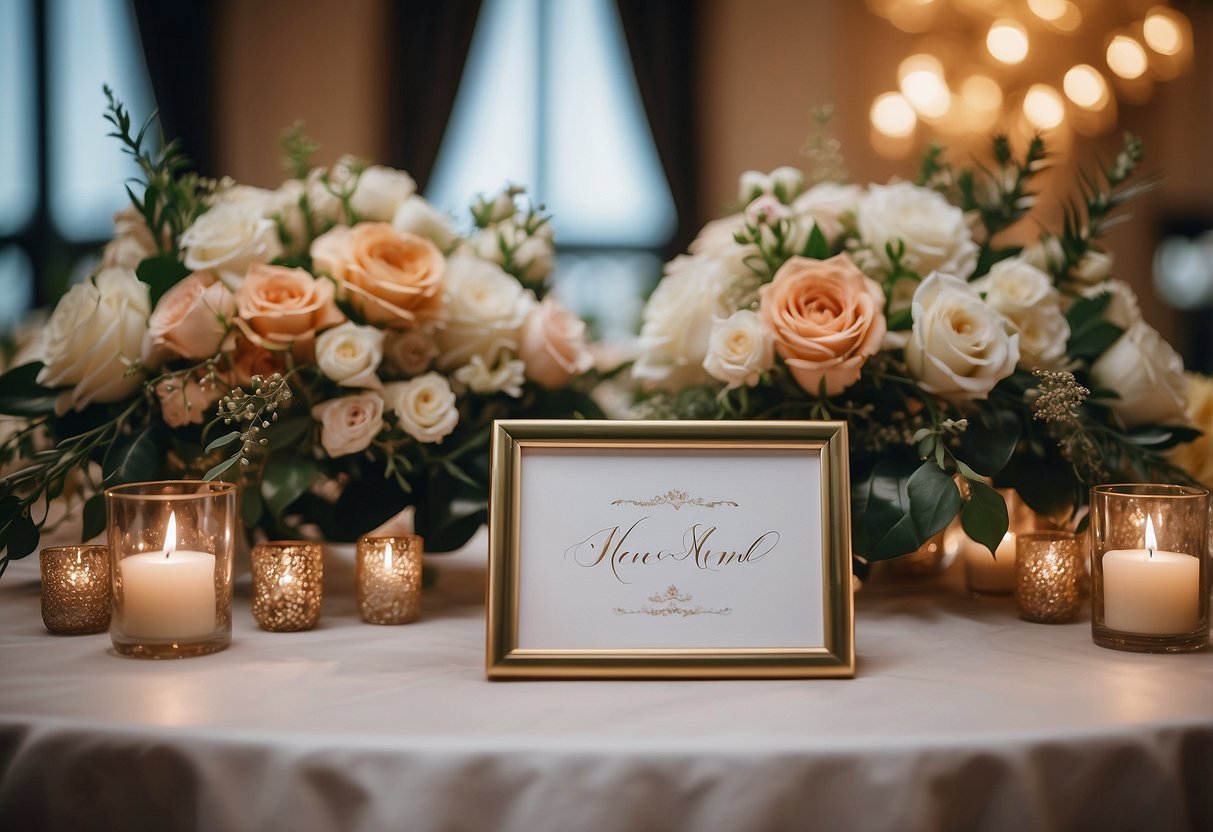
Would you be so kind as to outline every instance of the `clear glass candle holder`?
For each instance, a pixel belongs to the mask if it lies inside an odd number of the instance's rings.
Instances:
[[[252,611],[255,619],[262,628],[269,631],[285,632],[313,629],[320,617],[323,595],[323,549],[320,543],[300,541],[272,541],[255,545],[251,554],[253,589]]]
[[[1021,532],[1016,534],[1016,578],[1015,597],[1020,617],[1028,621],[1040,623],[1064,623],[1073,620],[1081,610],[1083,602],[1083,587],[1086,571],[1082,538],[1066,531],[1043,531],[1039,532]]]
[[[1178,485],[1128,484],[1095,486],[1091,492],[1091,524],[1092,632],[1094,642],[1102,647],[1139,652],[1183,652],[1201,649],[1207,644],[1209,632],[1208,492],[1203,489]]]
[[[359,539],[356,545],[356,598],[360,614],[365,622],[375,624],[404,624],[416,620],[420,614],[420,597],[422,570],[423,539],[416,535],[368,536]]]
[[[41,613],[46,630],[56,634],[85,634],[103,632],[111,625],[111,586],[109,552],[105,545],[78,545],[43,548],[40,553],[41,591]]]
[[[113,592],[112,642],[119,654],[140,658],[180,658],[209,654],[226,648],[231,642],[232,567],[236,533],[237,487],[229,483],[184,480],[129,484],[105,490]]]

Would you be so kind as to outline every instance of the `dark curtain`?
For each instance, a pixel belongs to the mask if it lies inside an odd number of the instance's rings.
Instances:
[[[388,164],[406,171],[416,180],[419,191],[424,192],[434,166],[459,87],[480,7],[480,0],[398,0],[392,6],[392,19],[389,26],[389,63]]]
[[[701,223],[698,190],[698,150],[695,138],[697,125],[696,84],[697,10],[695,0],[616,0],[638,85],[657,149],[677,210],[678,228],[666,254],[682,252],[695,235]]]
[[[165,138],[178,138],[197,171],[205,176],[216,176],[216,109],[214,81],[215,73],[215,11],[217,4],[208,0],[133,0],[139,34]],[[121,99],[124,91],[116,90]]]

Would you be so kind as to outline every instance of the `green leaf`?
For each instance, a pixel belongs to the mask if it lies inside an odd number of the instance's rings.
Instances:
[[[266,507],[274,518],[280,518],[288,507],[307,490],[317,474],[318,470],[316,463],[310,459],[284,455],[274,455],[269,458],[263,474],[260,488]]]
[[[150,301],[153,308],[163,294],[191,273],[187,268],[172,255],[159,255],[143,260],[136,269],[136,274],[139,280],[147,284],[150,290]]]
[[[970,417],[969,426],[961,436],[954,457],[963,459],[968,466],[982,476],[995,476],[1004,468],[1010,459],[1022,435],[1021,423],[1012,409],[991,411],[982,417]]]
[[[243,487],[240,489],[241,509],[241,518],[246,529],[251,529],[257,526],[261,518],[263,511],[261,496],[255,488]]]
[[[155,442],[152,426],[149,425],[114,444],[106,455],[103,464],[104,483],[109,486],[154,479],[158,472],[162,456],[161,450]]]
[[[240,438],[242,433],[236,431],[231,432],[219,437],[209,443],[204,449],[204,453],[209,453],[230,443]]]
[[[0,414],[19,417],[32,418],[53,413],[57,393],[38,384],[35,378],[44,366],[40,361],[16,367],[0,376]]]
[[[233,466],[237,464],[242,456],[238,453],[214,466],[203,475],[203,480],[215,480],[220,478],[220,476]]]
[[[91,540],[105,531],[107,523],[107,514],[104,493],[97,493],[88,499],[84,504],[82,514],[83,520],[81,536],[82,541]]]
[[[830,248],[825,236],[818,225],[814,223],[805,247],[804,256],[811,259],[824,260],[830,257]]]
[[[1009,527],[1008,513],[1004,500],[998,492],[981,480],[970,480],[970,496],[961,511],[961,521],[964,531],[971,539],[988,548],[992,555],[1001,542]]]
[[[1072,332],[1067,344],[1067,355],[1073,358],[1092,361],[1100,356],[1118,340],[1123,333],[1123,329],[1107,321],[1098,321],[1084,328],[1078,332]]]
[[[1101,320],[1103,314],[1114,298],[1111,292],[1106,292],[1090,298],[1077,298],[1066,314],[1066,318],[1072,333],[1079,332]]]
[[[943,530],[962,508],[963,501],[953,479],[932,461],[924,462],[910,477],[907,483],[907,491],[910,502],[910,512],[919,540],[924,541]]]
[[[1126,436],[1126,441],[1133,444],[1151,448],[1159,451],[1169,449],[1179,444],[1192,441],[1202,435],[1201,431],[1193,428],[1182,426],[1143,426],[1130,431]]]
[[[877,463],[873,470],[861,520],[865,550],[862,554],[870,561],[887,560],[915,551],[921,545],[911,513],[908,483],[916,463],[898,459],[885,459]]]
[[[431,525],[432,517],[428,512],[418,512],[416,516],[416,530],[424,538],[426,552],[448,552],[456,550],[465,545],[482,525],[487,521],[487,507],[482,506],[470,512],[456,516],[448,515],[435,525]]]
[[[887,327],[889,331],[902,331],[911,329],[913,321],[912,310],[909,306],[890,314],[887,319]]]
[[[299,416],[281,420],[271,424],[271,428],[265,429],[263,436],[268,439],[267,449],[271,454],[279,450],[289,449],[305,436],[315,423],[309,416]]]
[[[32,553],[37,547],[39,539],[39,531],[37,526],[29,515],[24,513],[19,513],[7,526],[0,535],[0,542],[7,551],[7,558],[11,560],[21,559]]]

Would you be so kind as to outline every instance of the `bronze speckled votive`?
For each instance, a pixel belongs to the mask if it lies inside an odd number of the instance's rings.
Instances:
[[[57,634],[85,634],[105,631],[110,626],[111,612],[110,568],[108,547],[103,545],[79,545],[43,548],[40,553],[41,589],[41,611],[44,624],[49,632]]]
[[[313,628],[320,618],[323,593],[323,547],[318,543],[299,541],[273,541],[259,544],[252,549],[251,559],[253,583],[253,616],[264,630],[279,632],[301,631]]]
[[[423,539],[416,535],[368,536],[359,539],[356,546],[356,596],[360,614],[364,621],[375,624],[404,624],[416,620],[420,613],[420,596],[422,569]]]
[[[1070,533],[1061,531],[1018,533],[1016,541],[1015,596],[1020,616],[1025,620],[1040,623],[1063,623],[1073,620],[1081,610],[1083,599],[1082,589],[1086,577],[1082,539]]]

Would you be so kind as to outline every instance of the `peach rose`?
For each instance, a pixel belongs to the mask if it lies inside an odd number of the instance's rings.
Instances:
[[[209,418],[217,415],[214,407],[222,392],[220,383],[212,379],[199,379],[191,375],[185,378],[184,385],[180,377],[174,376],[162,379],[155,386],[155,391],[159,400],[162,416],[166,425],[175,428],[190,424],[202,424]]]
[[[231,359],[232,373],[232,380],[235,385],[247,388],[252,382],[253,376],[267,377],[275,373],[283,373],[286,369],[286,362],[284,353],[280,351],[271,351],[244,337],[238,337]]]
[[[586,324],[549,296],[530,312],[522,327],[519,343],[519,356],[525,363],[526,376],[540,385],[550,390],[562,387],[573,377],[590,369],[594,362],[585,342]]]
[[[335,286],[330,280],[315,278],[303,269],[255,264],[248,271],[236,295],[240,319],[238,323],[244,335],[256,345],[273,350],[292,349],[299,358],[309,361],[317,332],[341,323],[346,319],[334,302]]]
[[[439,248],[428,239],[396,230],[388,223],[362,223],[350,228],[336,227],[313,241],[311,253],[315,267],[331,275],[347,292],[351,303],[367,322],[388,327],[407,328],[437,320],[441,317],[444,286],[445,261]]]
[[[883,312],[884,294],[879,284],[867,277],[843,254],[823,261],[794,256],[778,270],[772,282],[760,288],[760,317],[773,336],[776,349],[801,387],[813,394],[819,393],[823,382],[825,395],[835,395],[856,382],[867,358],[879,350],[886,332],[886,323]]]
[[[229,323],[236,313],[236,301],[230,290],[212,276],[204,273],[193,273],[171,288],[160,298],[151,314],[143,346],[143,360],[145,365],[154,368],[168,358],[175,356],[191,359],[207,358],[216,354],[228,332]]]

